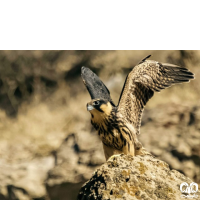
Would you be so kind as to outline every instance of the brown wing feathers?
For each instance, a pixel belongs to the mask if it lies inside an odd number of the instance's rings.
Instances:
[[[135,128],[138,135],[139,133],[139,129],[141,122],[141,118],[142,112],[144,107],[148,101],[153,95],[154,91],[158,92],[165,88],[169,87],[173,84],[184,82],[188,82],[189,80],[194,78],[194,75],[188,69],[180,67],[175,65],[164,63],[162,64],[155,61],[147,60],[146,61],[146,57],[140,64],[134,67],[127,77],[126,82],[123,88],[118,105],[118,110],[126,120],[132,124]],[[131,109],[131,114],[130,112]]]
[[[118,107],[118,111],[123,118],[123,119],[132,124],[135,128],[137,134],[139,134],[139,129],[141,122],[141,117],[144,107],[148,101],[153,95],[155,91],[158,92],[165,88],[169,87],[173,84],[184,82],[189,82],[189,80],[194,78],[194,74],[187,69],[172,64],[164,63],[160,63],[155,61],[145,60],[150,57],[150,55],[145,58],[137,65],[132,70],[127,77],[122,90],[119,100]],[[110,92],[98,76],[89,69],[85,67],[82,67],[82,79],[88,90],[92,99],[98,98],[100,99],[104,99],[111,102],[112,105],[115,106],[110,96]]]
[[[193,73],[189,72],[187,69],[179,67],[175,65],[167,64],[162,64],[155,61],[152,61],[148,60],[143,63],[136,66],[132,71],[132,76],[131,78],[136,82],[140,82],[154,91],[159,91],[176,83],[187,82],[191,79],[195,78],[194,77]]]
[[[137,102],[135,106],[133,105],[135,110],[135,114],[133,113],[131,114],[136,116],[134,116],[134,121],[132,121],[133,126],[135,123],[136,134],[138,135],[139,133],[141,121],[142,115],[142,113],[146,104],[151,97],[152,97],[154,93],[151,89],[146,87],[140,83],[135,83],[136,87],[135,92],[135,98],[136,102]],[[134,104],[134,102],[132,103]]]

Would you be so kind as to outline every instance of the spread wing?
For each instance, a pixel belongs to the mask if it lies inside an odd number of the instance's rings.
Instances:
[[[81,73],[82,79],[91,97],[91,99],[103,99],[108,101],[114,106],[115,106],[110,96],[110,93],[108,89],[95,73],[90,70],[89,68],[83,67],[82,66]]]
[[[172,64],[160,63],[155,61],[147,60],[143,59],[138,65],[134,67],[127,77],[119,99],[118,108],[119,113],[130,123],[133,125],[136,131],[136,134],[139,134],[139,131],[141,122],[141,118],[142,112],[144,107],[148,101],[153,95],[155,91],[158,92],[174,84],[184,82],[189,82],[189,80],[194,78],[194,74],[189,71],[185,68],[180,67]]]

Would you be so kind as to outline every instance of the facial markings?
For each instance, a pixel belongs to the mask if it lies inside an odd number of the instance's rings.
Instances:
[[[91,119],[93,124],[96,124],[97,129],[99,129],[101,127],[105,130],[107,130],[107,125],[108,127],[107,120],[112,111],[112,105],[107,101],[99,99],[95,99],[88,103],[88,104],[93,106],[95,108],[91,110],[89,110],[91,114]]]
[[[110,113],[112,109],[112,104],[111,106],[110,102],[103,100],[99,99],[95,99],[88,103],[90,105],[95,108],[92,110],[92,111],[96,109],[98,111],[102,113],[109,114],[110,114]]]
[[[108,117],[111,113],[112,109],[112,104],[111,106],[110,102],[105,103],[107,104],[101,104],[100,108]]]
[[[95,100],[94,100],[92,104],[96,110],[100,111],[98,112],[103,112],[102,108],[101,110],[101,105],[102,105],[106,103],[104,100],[97,99]]]

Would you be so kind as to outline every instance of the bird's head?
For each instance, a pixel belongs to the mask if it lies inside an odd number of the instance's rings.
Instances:
[[[87,110],[91,113],[92,117],[92,118],[96,118],[109,116],[111,112],[113,107],[109,101],[101,99],[94,99],[88,103],[87,104]]]

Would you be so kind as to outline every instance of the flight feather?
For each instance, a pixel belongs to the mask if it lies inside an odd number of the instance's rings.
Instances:
[[[189,82],[189,80],[194,78],[194,74],[187,69],[180,67],[176,65],[164,63],[160,63],[155,61],[143,59],[138,65],[136,65],[128,75],[124,84],[120,97],[118,105],[118,110],[125,120],[133,125],[137,135],[139,132],[141,121],[141,117],[144,107],[150,98],[153,96],[154,92],[158,92],[166,88],[171,86],[173,84],[184,82]]]

